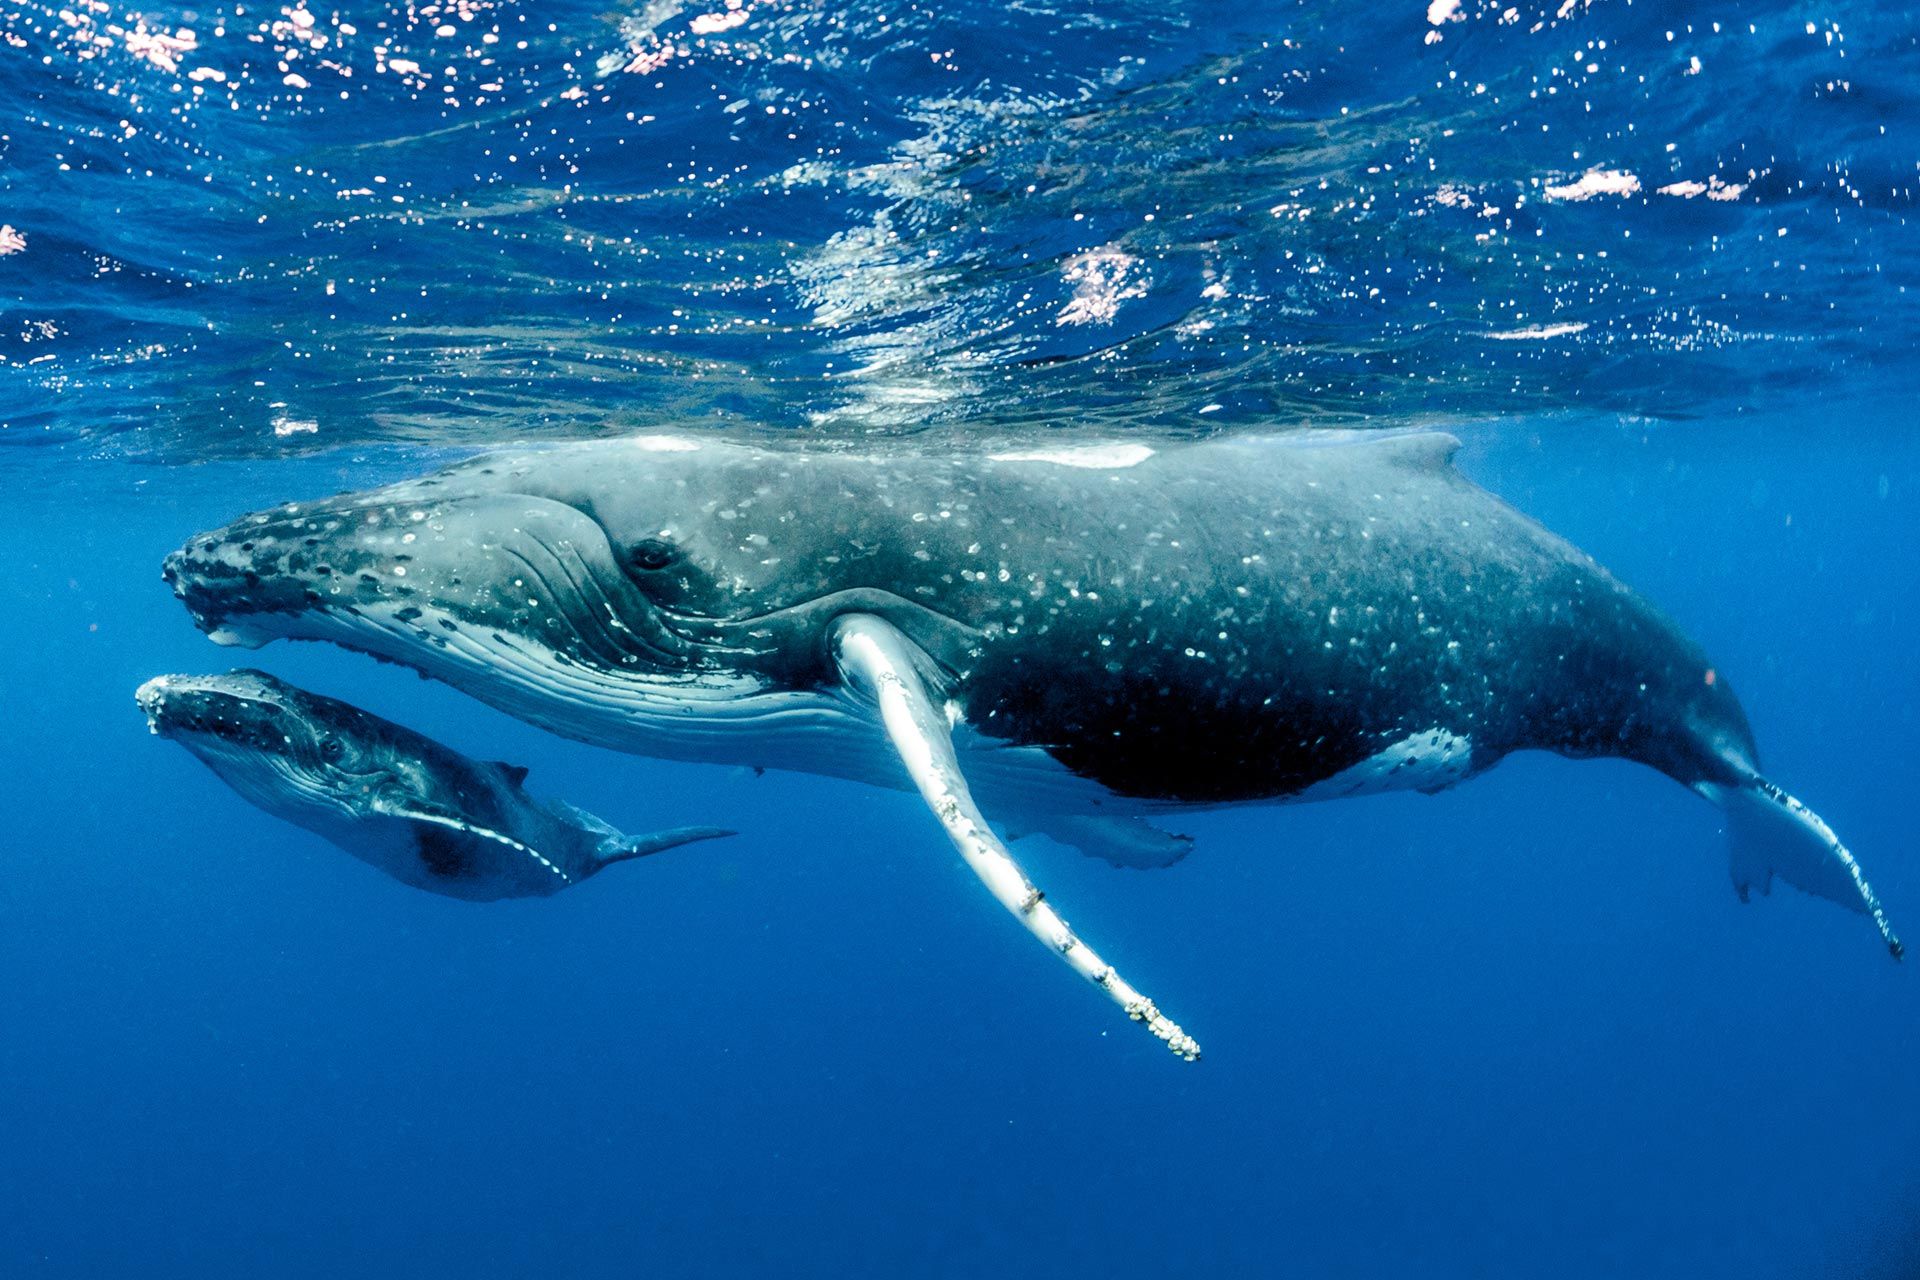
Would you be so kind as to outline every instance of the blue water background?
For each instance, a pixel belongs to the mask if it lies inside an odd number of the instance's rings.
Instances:
[[[1747,703],[1768,768],[1845,836],[1909,937],[1920,933],[1913,813],[1920,454],[1914,427],[1920,38],[1897,4],[953,4],[701,3],[120,7],[0,2],[0,816],[0,1276],[1036,1275],[1906,1277],[1920,1274],[1920,988],[1859,919],[1786,890],[1743,908],[1729,889],[1715,811],[1645,769],[1521,756],[1455,792],[1191,817],[1199,851],[1165,873],[1122,872],[1042,844],[1024,854],[1053,902],[1207,1046],[1185,1067],[1071,978],[991,905],[911,798],[814,778],[665,765],[561,742],[394,668],[314,645],[236,655],[199,637],[157,576],[165,551],[249,508],[405,476],[472,447],[686,425],[826,437],[924,433],[956,443],[1086,429],[1153,436],[1314,425],[1451,427],[1468,473],[1599,557],[1697,636]],[[552,900],[476,906],[417,894],[246,806],[182,751],[148,736],[130,695],[151,674],[254,662],[485,756],[531,765],[533,786],[633,828],[719,820],[745,834],[625,866]]]
[[[479,906],[420,895],[248,807],[181,750],[148,737],[130,690],[153,672],[229,665],[190,626],[154,571],[163,550],[238,506],[378,476],[403,464],[330,459],[169,469],[114,465],[17,493],[0,519],[13,573],[3,769],[12,870],[0,887],[0,1022],[0,1273],[27,1275],[1204,1275],[1908,1276],[1914,1263],[1920,990],[1859,918],[1785,890],[1743,908],[1729,889],[1715,812],[1650,770],[1523,755],[1456,792],[1192,817],[1200,850],[1169,872],[1125,872],[1041,846],[1027,855],[1056,903],[1205,1041],[1206,1060],[1184,1066],[1064,972],[992,906],[913,800],[825,780],[660,764],[558,742],[401,671],[315,645],[257,654],[283,675],[376,708],[474,753],[533,765],[532,784],[631,826],[723,819],[747,834],[621,867],[555,899]],[[1858,851],[1899,921],[1920,917],[1910,790],[1920,682],[1909,646],[1920,566],[1898,554],[1920,503],[1920,449],[1866,406],[1737,426],[1513,422],[1472,434],[1466,469],[1602,556],[1699,636],[1746,697],[1770,768],[1824,813]]]

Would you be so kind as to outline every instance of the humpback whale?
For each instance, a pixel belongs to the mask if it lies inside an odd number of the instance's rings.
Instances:
[[[917,790],[968,864],[1030,930],[1184,1058],[1198,1056],[1195,1041],[1078,938],[1016,863],[1005,839],[1035,830],[1130,866],[1173,862],[1188,845],[1153,821],[1187,807],[1336,798],[1392,788],[1442,790],[1523,749],[1633,760],[1658,770],[1725,809],[1735,889],[1766,891],[1773,877],[1871,916],[1895,956],[1901,947],[1852,855],[1812,811],[1762,775],[1749,723],[1726,678],[1666,617],[1579,551],[1457,472],[1452,437],[1434,433],[1299,432],[1175,443],[1090,441],[989,452],[908,440],[826,448],[655,435],[497,454],[384,488],[270,508],[190,540],[166,560],[164,578],[214,640],[253,647],[280,637],[330,641],[413,667],[553,732],[637,754],[818,772]]]
[[[618,862],[733,832],[694,826],[634,838],[563,802],[538,802],[525,792],[523,767],[472,760],[424,736],[347,704],[290,686],[261,671],[239,670],[217,676],[159,676],[143,684],[135,695],[155,734],[181,743],[248,801],[281,818],[313,831],[403,883],[450,897],[479,901],[554,894]]]

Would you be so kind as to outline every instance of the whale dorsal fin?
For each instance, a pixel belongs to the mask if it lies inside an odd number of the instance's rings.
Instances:
[[[1421,469],[1436,470],[1450,468],[1454,456],[1461,446],[1460,439],[1448,432],[1423,430],[1385,436],[1379,442],[1379,446],[1390,454],[1398,462]]]
[[[529,774],[529,768],[501,761],[491,761],[491,766],[502,774],[509,784],[517,787],[523,785]]]

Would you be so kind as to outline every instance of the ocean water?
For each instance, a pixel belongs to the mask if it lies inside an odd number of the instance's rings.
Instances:
[[[404,671],[324,646],[215,649],[159,581],[159,559],[188,535],[263,505],[406,477],[478,448],[683,426],[828,439],[918,433],[954,446],[1092,431],[1148,439],[1306,425],[1454,430],[1466,473],[1583,547],[1673,615],[1739,687],[1771,774],[1821,812],[1859,856],[1896,923],[1920,934],[1912,800],[1920,720],[1920,435],[1914,431],[1920,46],[1910,12],[1887,4],[948,5],[447,3],[123,8],[0,3],[0,672],[0,973],[0,1276],[699,1276],[1906,1277],[1920,1274],[1920,988],[1858,918],[1784,888],[1743,907],[1729,888],[1717,812],[1645,768],[1521,755],[1455,791],[1183,817],[1198,850],[1171,870],[1126,872],[1042,844],[1022,856],[1079,929],[1207,1045],[1201,1064],[1179,1064],[1046,957],[981,892],[915,799],[842,782],[621,757],[549,736]],[[404,722],[632,829],[720,821],[744,834],[620,867],[551,900],[477,905],[418,894],[245,804],[182,750],[148,736],[131,691],[148,676],[245,662]]]

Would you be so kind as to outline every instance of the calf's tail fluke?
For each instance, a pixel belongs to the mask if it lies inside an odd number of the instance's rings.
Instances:
[[[1799,800],[1757,773],[1746,773],[1739,782],[1703,784],[1698,789],[1721,807],[1726,816],[1732,880],[1743,902],[1754,888],[1766,894],[1775,875],[1801,890],[1870,916],[1879,930],[1891,955],[1898,960],[1905,950],[1855,858],[1823,820]]]

